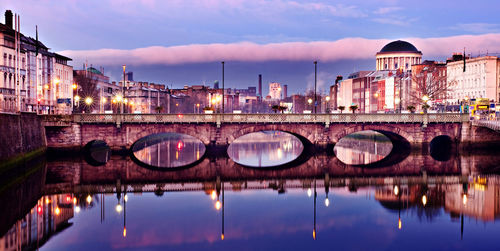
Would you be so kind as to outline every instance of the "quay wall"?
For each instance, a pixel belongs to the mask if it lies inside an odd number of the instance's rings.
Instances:
[[[34,113],[22,113],[20,114],[0,114],[0,167],[9,163],[17,159],[22,159],[24,156],[38,152],[44,151],[46,148],[46,141],[45,130],[42,124],[42,119]]]

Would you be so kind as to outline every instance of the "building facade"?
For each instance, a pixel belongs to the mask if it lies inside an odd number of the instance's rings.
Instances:
[[[447,82],[449,86],[449,90],[447,100],[450,104],[457,104],[466,99],[471,99],[486,98],[495,102],[500,102],[500,58],[493,56],[482,56],[484,57],[468,58],[465,61],[465,72],[463,59],[448,62],[446,66],[447,76]]]
[[[398,40],[390,43],[384,46],[381,51],[376,54],[376,71],[385,70],[393,70],[402,69],[405,71],[411,70],[411,66],[415,64],[419,64],[421,62],[422,54],[421,52],[417,50],[415,46],[405,41]]]

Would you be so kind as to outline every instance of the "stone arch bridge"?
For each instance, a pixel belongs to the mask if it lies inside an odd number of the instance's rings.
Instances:
[[[252,132],[267,130],[278,130],[292,133],[319,147],[333,145],[346,135],[359,131],[368,130],[374,130],[382,133],[395,141],[403,141],[416,148],[426,147],[435,137],[443,135],[449,136],[453,141],[463,147],[496,143],[500,142],[500,133],[490,129],[472,124],[467,114],[450,113],[446,114],[84,114],[62,115],[44,115],[43,122],[46,131],[47,143],[48,148],[58,148],[77,149],[82,147],[92,140],[103,140],[114,150],[126,150],[136,141],[142,137],[157,133],[168,132],[175,132],[194,136],[207,145],[227,146],[239,137]]]

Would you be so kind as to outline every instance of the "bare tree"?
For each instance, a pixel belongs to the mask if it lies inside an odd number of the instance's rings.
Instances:
[[[414,68],[414,72],[412,72],[412,81],[409,94],[410,98],[410,104],[415,106],[424,105],[427,103],[427,100],[433,101],[438,100],[445,100],[447,97],[447,93],[449,89],[455,82],[447,82],[446,70],[446,66],[443,64],[437,64],[433,62],[426,64],[425,63],[419,66],[421,67]]]
[[[80,113],[84,111],[87,112],[91,112],[94,107],[99,105],[100,100],[99,99],[99,94],[97,88],[97,77],[93,73],[89,72],[83,72],[77,73],[75,70],[74,75],[74,80],[77,86],[78,90],[79,101],[77,103],[75,100],[74,113]],[[92,102],[85,102],[90,101]]]

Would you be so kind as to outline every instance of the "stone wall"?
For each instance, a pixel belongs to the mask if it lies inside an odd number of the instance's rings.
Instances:
[[[4,163],[14,158],[42,149],[46,148],[46,140],[44,128],[40,117],[33,113],[21,113],[20,115],[16,114],[0,114],[0,162]]]

